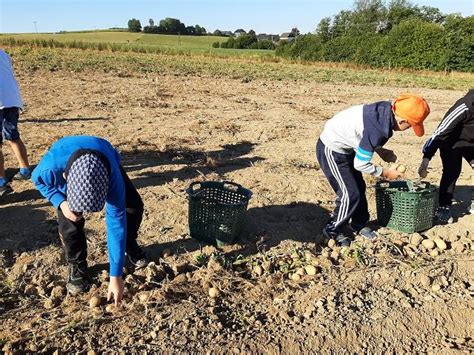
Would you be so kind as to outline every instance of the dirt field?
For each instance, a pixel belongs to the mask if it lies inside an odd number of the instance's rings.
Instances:
[[[88,295],[76,298],[63,296],[67,271],[58,237],[54,211],[29,182],[12,182],[16,193],[1,200],[0,249],[0,342],[5,352],[86,352],[121,351],[125,352],[274,353],[342,352],[355,353],[449,353],[473,351],[473,276],[474,216],[466,214],[471,174],[466,164],[460,181],[455,225],[437,226],[423,234],[424,238],[442,238],[448,250],[434,252],[412,240],[410,236],[381,228],[381,236],[374,244],[360,241],[349,251],[326,247],[320,233],[335,198],[315,160],[315,143],[327,118],[350,105],[388,99],[406,90],[424,95],[433,109],[426,130],[432,132],[445,111],[462,95],[462,91],[307,83],[291,81],[265,81],[153,74],[122,77],[105,73],[39,72],[32,74],[22,71],[17,73],[26,105],[20,129],[32,162],[36,164],[52,143],[62,136],[79,134],[96,135],[110,140],[122,153],[124,166],[141,193],[146,209],[139,239],[156,265],[126,278],[127,297],[121,310],[107,307],[103,298],[101,307],[89,308],[89,298],[93,295],[106,296],[107,261],[103,215],[95,214],[87,219],[90,266],[95,285]],[[188,235],[186,189],[193,180],[234,180],[253,191],[243,243],[220,251],[208,246],[202,250]],[[414,178],[424,141],[409,132],[397,133],[388,145],[408,168],[407,176]],[[287,273],[272,270],[282,259],[315,266],[316,275],[289,278]],[[215,260],[232,261],[240,254],[254,264],[261,262],[263,269],[245,273],[246,267],[224,267]],[[436,184],[441,173],[439,157],[434,158],[428,179]],[[4,146],[7,167],[16,167],[9,146]],[[201,267],[195,265],[198,253],[211,258],[208,264]],[[371,213],[375,220],[374,189],[369,189]],[[209,298],[207,289],[212,286],[220,290],[218,298]],[[164,249],[171,249],[171,256],[161,257]]]

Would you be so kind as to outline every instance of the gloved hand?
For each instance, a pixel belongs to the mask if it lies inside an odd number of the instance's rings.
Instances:
[[[418,170],[418,173],[421,178],[425,178],[427,176],[427,172],[430,160],[426,158],[423,158],[423,159]]]

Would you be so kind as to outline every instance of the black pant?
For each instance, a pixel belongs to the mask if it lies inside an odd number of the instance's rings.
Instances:
[[[75,222],[66,218],[58,207],[58,228],[60,236],[66,255],[67,263],[76,264],[82,268],[87,268],[87,245],[84,230],[85,219]],[[143,214],[144,206],[141,197],[125,172],[122,167],[120,168],[125,185],[127,230],[126,251],[128,255],[135,257],[143,253],[142,252],[136,241]]]
[[[446,148],[440,148],[440,152],[443,168],[442,178],[441,179],[439,193],[439,206],[451,206],[454,192],[457,180],[459,178],[462,168],[462,158],[466,159],[474,169],[474,147],[471,148],[458,149]]]
[[[318,140],[317,147],[317,156],[320,166],[333,189],[337,193],[336,204],[332,219],[326,227],[335,232],[342,232],[342,227],[347,224],[350,220],[353,227],[358,230],[362,229],[370,219],[367,200],[365,195],[366,189],[366,185],[361,172],[354,169],[354,163],[355,153],[347,154],[342,154],[332,151],[323,144],[321,140]]]

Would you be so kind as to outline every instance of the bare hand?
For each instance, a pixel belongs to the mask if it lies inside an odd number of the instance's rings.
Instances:
[[[72,212],[70,209],[67,201],[64,201],[60,204],[60,208],[65,217],[70,220],[74,222],[76,222],[80,221],[83,217],[82,213],[80,213]]]
[[[395,180],[399,178],[402,174],[402,173],[396,170],[392,169],[386,169],[388,170],[383,170],[382,175],[382,176],[388,180]]]
[[[396,154],[391,150],[383,148],[378,148],[376,151],[376,152],[380,157],[383,161],[390,163],[396,162],[397,158]]]
[[[423,158],[423,159],[418,170],[418,173],[421,178],[425,178],[427,176],[427,172],[430,160],[426,158]]]
[[[124,288],[122,277],[112,277],[111,275],[108,289],[107,300],[109,301],[111,300],[113,295],[115,306],[118,306],[122,300],[123,296]]]

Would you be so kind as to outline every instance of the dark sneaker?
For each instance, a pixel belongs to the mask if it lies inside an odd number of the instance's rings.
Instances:
[[[81,293],[89,291],[90,286],[89,282],[89,278],[87,274],[87,269],[82,268],[75,264],[70,264],[69,277],[68,282],[66,288],[69,294],[75,296]]]
[[[337,245],[342,247],[349,246],[351,242],[350,238],[346,237],[344,234],[331,231],[324,227],[323,232],[323,236],[328,239],[332,239],[335,240]]]
[[[129,254],[127,254],[128,260],[135,270],[141,269],[147,266],[148,264],[148,260],[146,254],[142,251],[140,249],[140,253],[134,254],[135,255]]]
[[[376,238],[377,237],[377,233],[370,228],[369,227],[365,227],[363,228],[356,233],[361,236],[370,240],[372,240]]]
[[[4,196],[9,194],[14,192],[12,188],[9,184],[5,184],[5,185],[0,186],[0,196]]]
[[[439,222],[449,224],[453,222],[453,218],[451,212],[451,208],[448,206],[441,206],[437,209],[436,216]]]
[[[13,177],[14,180],[19,181],[26,181],[31,179],[31,174],[30,170],[27,174],[23,174],[19,172]]]

